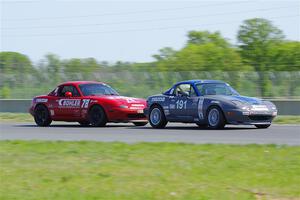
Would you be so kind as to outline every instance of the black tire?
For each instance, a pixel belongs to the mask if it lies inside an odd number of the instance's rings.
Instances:
[[[148,124],[148,122],[134,122],[132,123],[136,126],[144,126]]]
[[[78,123],[82,126],[89,126],[90,122],[88,121],[79,121]]]
[[[207,128],[209,126],[207,124],[203,124],[203,123],[196,122],[197,126],[200,128]]]
[[[88,120],[91,125],[92,126],[97,127],[101,127],[105,126],[107,122],[107,118],[104,110],[101,106],[95,105],[97,106],[93,106],[89,111],[88,116]]]
[[[221,109],[217,106],[213,106],[209,108],[207,112],[206,118],[208,125],[209,128],[214,129],[220,129],[224,128],[224,127],[226,123],[225,118]],[[212,116],[213,115],[215,116]]]
[[[153,128],[163,128],[167,125],[168,121],[167,121],[164,113],[161,107],[157,105],[155,105],[150,108],[149,116],[149,120],[150,124]]]
[[[34,119],[37,125],[40,126],[45,127],[50,125],[52,121],[50,114],[46,106],[44,105],[37,105],[34,111]]]
[[[265,129],[271,126],[271,124],[265,124],[261,125],[254,125],[259,129]]]

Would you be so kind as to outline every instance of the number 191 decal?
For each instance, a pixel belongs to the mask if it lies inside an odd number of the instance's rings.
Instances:
[[[187,105],[187,101],[185,100],[186,101],[181,100],[177,100],[176,103],[176,108],[179,109],[186,109]]]

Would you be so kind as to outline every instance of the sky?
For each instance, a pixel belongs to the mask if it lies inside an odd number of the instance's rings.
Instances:
[[[245,19],[259,17],[271,20],[273,24],[283,31],[287,39],[300,41],[300,1],[273,1],[269,0],[263,1],[248,0],[236,1],[215,0],[211,1],[175,1],[169,0],[141,1],[94,1],[73,1],[69,0],[59,1],[48,0],[32,1],[26,1],[0,0],[0,51],[15,51],[27,55],[33,62],[37,62],[48,53],[56,54],[63,59],[74,58],[84,58],[93,57],[100,61],[116,62],[117,61],[146,62],[154,60],[152,55],[157,54],[160,48],[169,47],[178,50],[186,44],[188,31],[194,30],[203,31],[218,31],[233,44],[237,44],[236,36],[239,27]]]

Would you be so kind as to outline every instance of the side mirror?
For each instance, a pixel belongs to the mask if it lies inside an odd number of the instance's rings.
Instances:
[[[72,97],[72,92],[69,92],[69,91],[65,93],[65,97]]]

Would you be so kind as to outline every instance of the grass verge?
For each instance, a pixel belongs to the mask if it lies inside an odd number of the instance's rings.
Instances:
[[[0,141],[0,175],[1,180],[0,191],[0,199],[45,199],[71,199],[75,200],[84,199],[92,199],[153,200],[180,199],[184,200],[201,199],[300,199],[300,147],[295,147],[268,145],[249,145],[245,146],[231,145],[202,145],[159,143],[145,143],[133,144],[89,142],[50,142],[28,141]]]
[[[3,122],[33,122],[33,118],[30,114],[26,113],[0,113],[0,121]],[[278,124],[300,124],[300,114],[299,116],[281,115],[282,116],[277,116],[273,122],[273,123]]]

